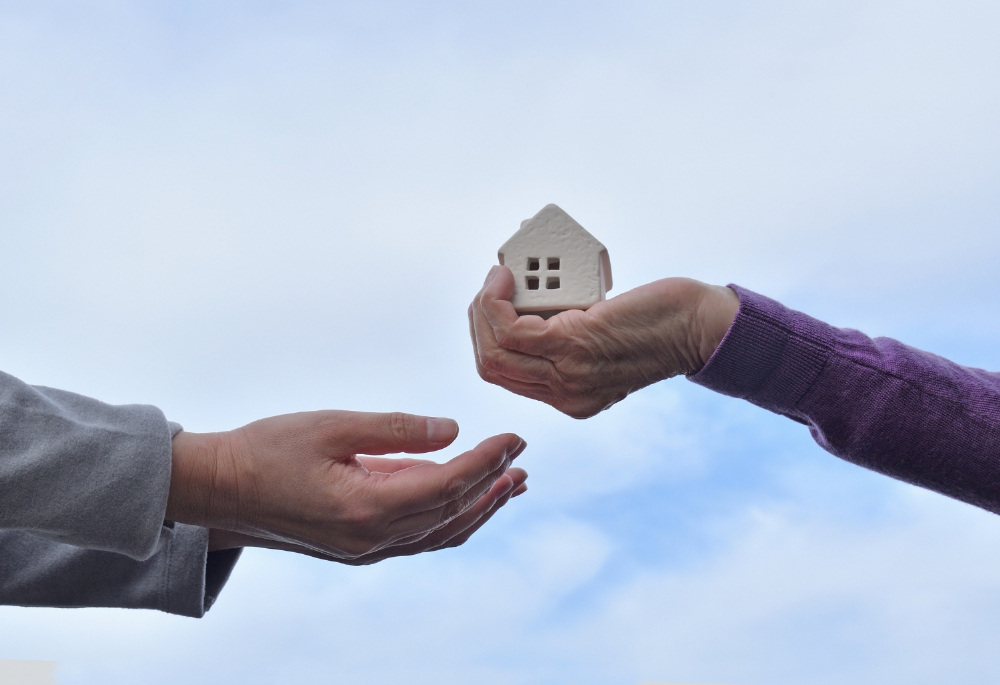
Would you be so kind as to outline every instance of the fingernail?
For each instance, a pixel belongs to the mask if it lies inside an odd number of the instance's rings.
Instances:
[[[526,448],[527,444],[523,438],[519,438],[519,444],[512,450],[510,454],[510,458],[513,459],[520,455],[521,452]]]
[[[429,442],[449,442],[453,440],[457,437],[459,430],[459,426],[454,420],[445,418],[433,418],[427,420],[427,434]]]
[[[484,285],[488,285],[494,278],[497,271],[499,267],[494,265],[489,271],[485,280]]]

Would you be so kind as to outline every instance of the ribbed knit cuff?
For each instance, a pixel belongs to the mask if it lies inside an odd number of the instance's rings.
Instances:
[[[829,325],[786,307],[771,299],[731,284],[740,299],[739,310],[728,332],[710,359],[700,371],[688,377],[691,381],[717,392],[746,400],[777,413],[794,416],[796,405],[818,378],[831,353],[834,331]]]

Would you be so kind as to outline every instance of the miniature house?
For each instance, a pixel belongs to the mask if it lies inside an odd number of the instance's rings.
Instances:
[[[512,302],[518,314],[530,313],[547,316],[569,309],[586,309],[605,298],[606,293],[613,287],[609,255],[605,247],[570,216],[555,204],[548,204],[533,217],[522,222],[520,228],[500,249],[498,253],[500,264],[509,267],[515,278],[515,289]]]

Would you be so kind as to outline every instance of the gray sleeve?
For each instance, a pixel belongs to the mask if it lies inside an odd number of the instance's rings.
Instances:
[[[155,552],[146,560],[140,561],[115,553],[85,549],[51,541],[30,533],[0,530],[0,604],[42,607],[106,607],[154,609],[185,616],[200,617],[211,607],[229,576],[242,550],[208,551],[208,530],[200,527],[174,524],[164,527]]]
[[[201,616],[211,606],[239,557],[240,550],[208,552],[208,529],[164,521],[171,473],[171,439],[182,427],[168,422],[158,408],[142,405],[114,406],[61,390],[32,386],[0,371],[0,604],[25,606],[150,608],[188,616]]]
[[[164,521],[170,478],[172,428],[158,408],[144,405],[114,406],[61,390],[31,386],[0,371],[0,529],[25,532],[56,542],[120,554],[138,560],[149,559],[157,550]]]

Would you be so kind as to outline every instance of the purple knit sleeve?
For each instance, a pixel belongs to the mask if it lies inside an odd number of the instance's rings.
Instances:
[[[856,330],[835,328],[753,292],[731,285],[740,297],[740,308],[725,338],[703,369],[689,377],[692,381],[723,394],[741,398],[807,425],[818,445],[841,458],[898,479],[936,491],[1000,514],[1000,374],[962,366],[887,338],[871,338]]]

